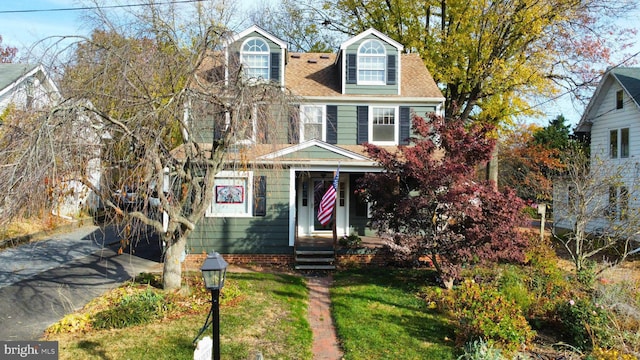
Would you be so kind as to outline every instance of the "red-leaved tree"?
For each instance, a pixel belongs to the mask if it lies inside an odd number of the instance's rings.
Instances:
[[[2,36],[0,36],[0,63],[10,63],[14,61],[17,53],[17,48],[8,46],[2,46]]]
[[[398,261],[411,262],[425,255],[433,263],[445,286],[450,288],[459,276],[462,265],[469,265],[491,261],[523,261],[527,240],[518,229],[523,220],[521,213],[523,201],[511,190],[496,191],[490,183],[477,181],[476,168],[489,160],[496,141],[488,135],[493,129],[490,125],[472,124],[466,126],[461,119],[447,120],[432,114],[428,121],[418,116],[413,117],[413,135],[411,145],[399,147],[396,153],[370,144],[365,145],[367,153],[383,166],[386,171],[376,174],[369,174],[362,179],[360,188],[372,205],[372,224],[381,235],[389,239],[388,245]]]

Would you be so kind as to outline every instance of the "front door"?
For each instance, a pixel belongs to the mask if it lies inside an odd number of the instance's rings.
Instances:
[[[332,221],[323,226],[318,220],[318,216],[319,206],[322,198],[326,192],[332,185],[332,179],[314,178],[312,181],[313,185],[312,189],[313,189],[312,203],[313,211],[309,213],[313,216],[309,223],[314,225],[310,232],[317,232],[332,231]]]

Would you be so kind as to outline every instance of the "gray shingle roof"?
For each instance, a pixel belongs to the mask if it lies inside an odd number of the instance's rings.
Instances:
[[[23,76],[31,71],[39,65],[31,64],[20,64],[8,63],[10,64],[0,63],[0,90],[4,89]]]
[[[616,78],[634,100],[636,104],[640,105],[640,68],[634,67],[618,67],[611,70],[611,74]]]

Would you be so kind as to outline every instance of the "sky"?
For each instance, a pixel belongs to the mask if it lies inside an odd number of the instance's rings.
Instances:
[[[77,0],[34,0],[26,1],[0,0],[0,34],[3,46],[14,46],[19,49],[18,57],[29,54],[29,50],[34,43],[49,36],[72,35],[90,35],[91,27],[82,19],[83,11],[39,11],[12,13],[7,11],[28,10],[44,10],[77,8],[83,5]],[[565,95],[556,100],[551,100],[540,106],[545,109],[546,116],[538,119],[525,119],[526,122],[534,122],[542,126],[546,126],[549,121],[562,113],[572,126],[578,123],[583,108],[576,109],[572,104],[569,96]],[[274,0],[238,0],[245,9],[250,4],[258,4],[262,2],[268,2]],[[113,4],[113,1],[101,1],[102,4]],[[634,23],[634,27],[640,29],[640,24]],[[640,51],[640,42],[637,43],[638,51]]]

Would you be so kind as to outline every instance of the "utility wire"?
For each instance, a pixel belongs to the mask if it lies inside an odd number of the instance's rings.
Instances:
[[[573,90],[568,90],[560,94],[539,103],[533,105],[525,109],[516,112],[512,115],[517,115],[523,112],[531,110],[556,100],[566,95],[573,93],[575,89]],[[613,69],[621,66],[630,60],[639,55],[640,55],[640,51],[639,51],[622,60],[622,61],[606,70],[609,71]]]
[[[63,8],[41,9],[10,10],[0,10],[0,14],[32,13],[47,12],[54,12],[77,11],[87,10],[104,9],[111,9],[124,8],[139,7],[153,5],[165,5],[180,4],[201,2],[207,0],[176,0],[174,1],[169,1],[154,3],[153,4],[147,3],[141,3],[121,5],[113,5],[99,6],[83,7]]]

